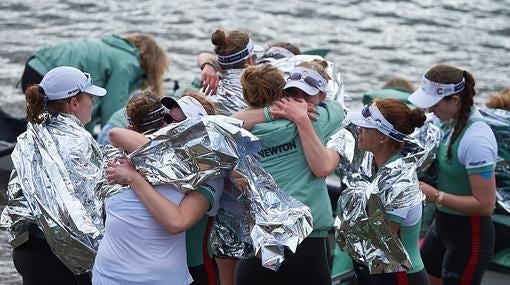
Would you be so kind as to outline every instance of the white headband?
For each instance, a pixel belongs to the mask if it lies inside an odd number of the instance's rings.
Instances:
[[[375,128],[385,135],[387,135],[393,139],[400,142],[407,136],[395,129],[391,123],[386,120],[380,111],[374,103],[372,105],[364,107],[361,111],[361,113],[365,120],[366,120],[376,127]]]
[[[225,65],[229,65],[237,63],[242,61],[249,57],[252,53],[254,49],[254,45],[252,41],[251,42],[251,38],[244,49],[234,54],[225,56],[218,55],[218,62],[221,64]]]

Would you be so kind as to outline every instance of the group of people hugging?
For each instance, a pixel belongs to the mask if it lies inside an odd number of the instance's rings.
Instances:
[[[108,35],[98,39],[75,40],[41,48],[27,61],[21,86],[26,97],[27,131],[20,135],[12,155],[14,167],[8,186],[9,201],[2,213],[0,226],[9,232],[14,264],[25,284],[331,284],[331,246],[329,237],[334,233],[343,250],[351,256],[358,284],[479,284],[494,252],[495,234],[491,217],[496,204],[496,167],[498,160],[498,142],[484,114],[474,103],[475,79],[470,72],[452,65],[438,64],[424,73],[419,89],[388,86],[381,96],[355,111],[345,108],[334,63],[315,55],[303,55],[296,45],[275,41],[259,54],[247,31],[217,29],[210,38],[215,50],[198,54],[199,86],[187,86],[169,96],[164,83],[169,63],[166,53],[151,36],[140,34]],[[325,178],[336,173],[344,182],[336,214],[332,209]],[[423,239],[420,235],[424,203],[434,204],[436,214]],[[267,229],[278,242],[261,249],[257,237]],[[509,102],[507,94],[492,98],[490,108],[505,109],[501,102]],[[271,212],[300,218],[258,222],[261,216],[275,217]],[[405,94],[405,100],[394,99],[392,92]],[[416,134],[421,132],[428,139],[419,141]]]

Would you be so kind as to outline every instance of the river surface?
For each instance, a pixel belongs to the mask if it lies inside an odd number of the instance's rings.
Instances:
[[[232,0],[202,1],[178,0],[145,1],[135,0],[111,1],[69,0],[65,1],[1,0],[0,5],[0,108],[18,117],[24,117],[24,97],[16,86],[28,57],[41,46],[82,37],[97,37],[109,33],[141,32],[151,34],[167,50],[172,62],[168,77],[183,84],[192,80],[199,70],[194,66],[198,52],[212,50],[210,35],[218,27],[229,29],[243,28],[250,31],[255,42],[263,46],[269,41],[286,41],[296,44],[303,50],[314,48],[327,48],[331,50],[326,59],[335,62],[344,79],[346,93],[355,99],[359,99],[364,91],[381,87],[386,80],[395,75],[405,76],[418,86],[421,76],[436,63],[448,63],[464,68],[474,74],[477,81],[477,103],[482,104],[489,95],[510,84],[509,72],[510,60],[510,0],[376,1],[346,0],[342,1],[322,0],[297,1],[287,0],[240,1]],[[0,233],[0,284],[18,284],[19,280],[12,267],[5,233]],[[0,176],[0,192],[4,192],[8,176],[3,172]]]

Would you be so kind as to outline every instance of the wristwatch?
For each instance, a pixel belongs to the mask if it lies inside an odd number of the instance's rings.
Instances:
[[[435,202],[436,206],[439,207],[443,207],[444,205],[443,200],[444,196],[444,192],[443,191],[439,191],[436,193]]]

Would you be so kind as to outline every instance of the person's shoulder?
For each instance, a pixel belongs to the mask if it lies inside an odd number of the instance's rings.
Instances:
[[[325,100],[325,101],[317,105],[317,109],[319,116],[318,121],[341,120],[339,121],[343,120],[344,116],[345,116],[345,112],[342,104],[336,101],[328,99]]]

